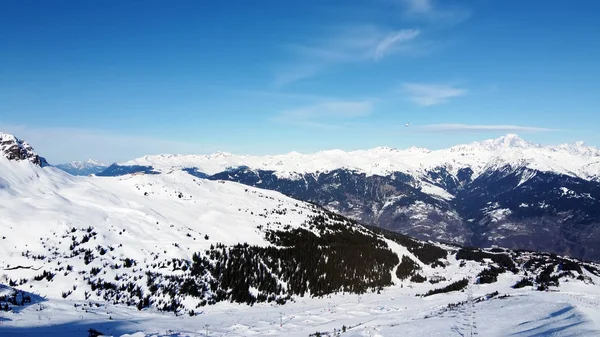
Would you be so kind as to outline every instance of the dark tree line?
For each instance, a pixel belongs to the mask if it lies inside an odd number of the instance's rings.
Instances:
[[[189,277],[182,281],[181,292],[195,297],[211,299],[216,302],[225,300],[250,304],[268,301],[283,301],[291,295],[306,296],[321,296],[337,292],[363,293],[370,290],[376,290],[392,284],[390,271],[398,262],[398,257],[374,236],[351,230],[323,233],[320,237],[307,229],[296,229],[290,232],[278,231],[269,231],[268,239],[278,246],[262,247],[237,244],[232,247],[215,247],[201,256],[197,253],[193,257]],[[258,290],[257,296],[251,293],[250,288]]]
[[[416,272],[421,269],[419,265],[414,261],[408,257],[407,256],[403,256],[401,262],[398,266],[396,270],[396,275],[399,279],[403,280],[413,276],[415,276]]]
[[[513,272],[517,271],[515,264],[510,256],[506,254],[498,253],[491,253],[480,250],[479,249],[461,248],[456,255],[457,260],[469,260],[479,262],[484,262],[484,259],[489,259],[496,263],[501,267],[505,269]]]
[[[435,294],[446,293],[454,291],[459,291],[467,287],[468,285],[468,280],[466,279],[461,279],[461,280],[454,282],[443,288],[439,288],[430,290],[425,294],[423,295],[424,297],[433,295]]]
[[[399,262],[398,258],[378,236],[359,227],[355,227],[343,218],[331,217],[324,212],[313,216],[300,228],[283,230],[266,230],[265,238],[273,245],[268,247],[252,246],[243,243],[228,247],[221,244],[214,245],[204,252],[194,254],[185,275],[163,275],[147,272],[147,283],[151,296],[162,293],[174,297],[187,295],[200,299],[200,305],[212,304],[223,301],[251,304],[259,302],[274,302],[283,304],[293,296],[321,296],[338,292],[362,293],[380,290],[384,287],[392,285],[391,271]]]
[[[405,235],[383,229],[373,226],[366,226],[371,230],[376,233],[383,235],[387,239],[391,240],[405,247],[422,262],[433,267],[444,267],[444,264],[439,260],[443,260],[447,258],[448,253],[445,249],[430,243],[417,240]]]

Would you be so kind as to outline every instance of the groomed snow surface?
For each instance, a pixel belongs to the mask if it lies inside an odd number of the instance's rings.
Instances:
[[[227,303],[222,303],[204,308],[193,317],[159,313],[151,310],[138,311],[134,308],[92,303],[91,309],[88,302],[61,300],[52,300],[35,303],[17,313],[0,313],[0,335],[4,337],[15,336],[87,336],[88,329],[94,329],[108,336],[211,336],[215,337],[236,336],[299,336],[306,337],[318,331],[325,335],[347,328],[340,336],[470,336],[472,324],[479,336],[520,336],[524,337],[559,336],[600,336],[600,315],[598,287],[578,284],[572,287],[567,284],[563,286],[560,292],[539,292],[528,289],[514,290],[507,287],[509,278],[505,278],[506,298],[497,297],[474,304],[474,314],[471,319],[469,307],[464,305],[451,310],[445,310],[447,304],[466,301],[466,292],[443,294],[422,298],[414,296],[416,289],[398,288],[387,289],[380,294],[352,295],[337,295],[320,299],[303,299],[282,306],[259,304],[252,307]],[[477,298],[493,291],[498,285],[474,286],[473,297]]]

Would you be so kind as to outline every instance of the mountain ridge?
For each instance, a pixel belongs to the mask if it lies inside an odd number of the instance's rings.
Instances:
[[[170,154],[150,155],[120,163],[114,164],[120,166],[151,166],[154,170],[163,171],[182,168],[196,168],[201,172],[211,175],[236,167],[247,166],[254,169],[273,170],[281,176],[291,178],[299,174],[327,172],[338,169],[351,169],[371,174],[386,175],[396,171],[417,175],[441,165],[455,171],[461,167],[470,166],[476,176],[482,172],[490,160],[511,164],[518,163],[521,158],[526,159],[528,164],[539,170],[549,171],[576,176],[586,179],[598,179],[600,175],[600,150],[594,147],[587,146],[580,142],[550,146],[544,146],[528,142],[513,134],[509,134],[499,138],[453,146],[447,149],[433,150],[412,147],[403,150],[387,147],[378,147],[367,150],[344,151],[340,150],[330,150],[307,154],[292,152],[286,154],[261,156],[239,155],[221,152],[205,155],[176,155]]]
[[[477,282],[502,290],[508,285],[529,287],[533,290],[560,289],[561,282],[578,283],[585,287],[600,281],[600,266],[557,255],[500,249],[482,250],[424,241],[362,224],[313,204],[295,200],[280,193],[229,181],[199,179],[183,171],[155,174],[134,174],[115,177],[76,177],[51,166],[42,167],[27,161],[11,161],[0,157],[0,171],[4,180],[0,193],[0,229],[1,233],[0,264],[6,283],[11,287],[28,287],[29,291],[55,300],[98,301],[190,315],[198,308],[226,301],[251,305],[262,302],[281,304],[307,296],[320,297],[335,293],[354,293],[378,292],[389,287],[400,288],[413,295],[428,296],[464,289],[466,278],[475,278]],[[10,306],[19,306],[9,300]]]
[[[73,175],[87,175],[99,173],[106,169],[109,165],[100,161],[89,159],[85,161],[73,161],[73,162],[54,165],[56,167],[64,171]]]
[[[203,180],[230,181],[264,189],[277,191],[295,199],[310,202],[357,221],[413,236],[420,239],[450,242],[457,244],[487,247],[495,245],[518,249],[540,250],[600,261],[600,252],[596,247],[600,242],[600,214],[595,210],[600,209],[600,181],[565,167],[556,159],[566,158],[562,156],[552,158],[547,154],[573,152],[566,149],[547,148],[540,156],[540,146],[526,142],[516,136],[508,136],[469,146],[488,149],[477,153],[446,151],[447,157],[434,155],[419,149],[408,149],[410,153],[441,161],[430,161],[428,166],[403,160],[409,157],[388,158],[402,151],[384,147],[355,153],[351,156],[340,150],[319,152],[319,158],[311,161],[299,156],[293,173],[276,169],[291,166],[279,157],[267,156],[269,165],[244,165],[251,156],[236,157],[230,154],[219,153],[208,156],[146,156],[146,165],[121,166],[115,163],[96,176],[101,177],[132,177],[138,175],[159,176],[184,173]],[[577,156],[578,160],[571,160],[569,164],[582,162],[582,158],[594,163],[596,159],[594,151],[586,148],[587,157]],[[345,165],[348,158],[359,164],[366,164],[367,171],[355,165]],[[194,166],[199,158],[204,158],[201,167]],[[389,168],[408,168],[404,172]],[[582,143],[572,145],[582,150]],[[452,159],[470,157],[462,161]],[[235,161],[240,158],[247,161]]]

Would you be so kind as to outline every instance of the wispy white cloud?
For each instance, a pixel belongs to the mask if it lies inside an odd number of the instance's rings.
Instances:
[[[305,43],[288,44],[285,47],[295,61],[278,69],[273,83],[277,88],[290,83],[312,77],[332,66],[346,63],[365,62],[374,62],[400,51],[407,51],[411,49],[409,43],[417,38],[421,31],[415,28],[396,30],[385,29],[372,25],[358,25],[338,27],[321,38],[313,39]]]
[[[315,76],[322,68],[324,66],[320,64],[303,64],[301,65],[290,65],[282,67],[278,70],[273,81],[273,85],[276,87],[281,87],[294,82]]]
[[[415,128],[417,131],[426,132],[480,132],[485,131],[508,132],[544,132],[561,131],[556,129],[529,126],[507,125],[487,125],[465,124],[431,124]]]
[[[451,3],[447,1],[435,0],[396,0],[403,4],[405,9],[404,14],[405,17],[426,21],[433,24],[454,25],[459,23],[467,19],[471,16],[471,11],[466,7],[460,6],[456,3]]]
[[[177,141],[152,137],[121,134],[107,131],[77,128],[59,127],[35,127],[23,125],[9,125],[0,123],[0,131],[12,134],[28,142],[40,155],[45,157],[52,164],[68,162],[75,160],[84,160],[90,158],[106,162],[115,162],[128,160],[150,154],[170,153],[185,154],[195,154],[216,151],[216,147],[200,144],[193,142]]]
[[[378,0],[366,7],[353,9],[372,14],[361,17],[375,17],[369,23],[335,24],[335,28],[313,34],[304,41],[296,41],[282,45],[288,51],[289,63],[285,66],[277,69],[273,85],[279,87],[298,81],[314,77],[335,65],[356,62],[377,62],[384,58],[401,52],[405,54],[416,55],[428,54],[449,42],[445,41],[434,41],[424,33],[431,30],[438,31],[450,28],[462,22],[471,16],[471,10],[465,5],[460,3],[441,0]],[[380,19],[394,17],[397,22],[392,22],[388,25],[382,25]],[[387,6],[376,6],[386,1]],[[395,12],[390,13],[390,9]]]
[[[450,85],[440,84],[407,83],[402,83],[402,89],[412,101],[421,106],[429,106],[441,104],[447,102],[449,99],[459,97],[467,94],[469,90]]]
[[[402,2],[406,5],[408,14],[409,13],[416,14],[429,14],[433,12],[434,10],[431,0],[402,0]]]
[[[396,45],[405,41],[411,40],[415,38],[419,35],[419,30],[415,29],[405,29],[390,34],[378,43],[375,49],[374,54],[374,59],[379,59],[381,58]]]
[[[274,118],[274,121],[284,123],[315,128],[331,128],[348,120],[352,120],[370,115],[373,111],[374,107],[372,101],[331,101],[327,102],[317,103],[283,111]]]

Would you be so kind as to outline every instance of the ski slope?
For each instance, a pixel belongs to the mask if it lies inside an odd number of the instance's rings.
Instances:
[[[85,335],[87,330],[91,328],[110,336],[195,336],[231,337],[244,336],[281,336],[306,337],[317,332],[331,336],[346,329],[340,336],[357,337],[372,336],[470,336],[471,324],[477,326],[474,330],[480,336],[498,337],[507,336],[537,337],[546,336],[598,336],[600,332],[600,312],[598,287],[583,287],[579,285],[572,288],[567,287],[561,292],[533,292],[525,290],[519,291],[508,289],[499,295],[510,295],[504,298],[495,297],[473,304],[474,316],[470,319],[466,304],[446,311],[448,304],[464,301],[467,296],[462,292],[433,296],[424,299],[413,295],[414,289],[392,288],[379,294],[355,295],[335,295],[321,299],[304,299],[282,306],[259,304],[252,307],[221,303],[204,309],[192,317],[158,313],[150,310],[140,312],[133,308],[93,302],[77,302],[58,300],[36,302],[18,313],[0,313],[0,332],[2,336],[70,336]],[[474,286],[473,292],[474,298],[483,297],[490,292],[487,286]]]

